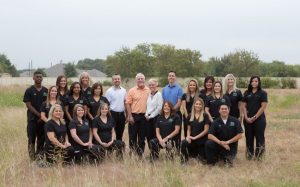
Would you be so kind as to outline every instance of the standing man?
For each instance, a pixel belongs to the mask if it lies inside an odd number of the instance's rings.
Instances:
[[[28,150],[29,156],[32,161],[35,160],[36,156],[38,155],[42,156],[45,137],[44,129],[44,125],[41,119],[40,110],[42,103],[46,100],[48,89],[42,86],[43,76],[41,72],[37,71],[35,71],[33,77],[34,83],[35,84],[26,89],[24,96],[23,101],[26,105],[27,109],[27,126],[28,146]],[[37,144],[35,150],[35,143]]]
[[[126,91],[121,85],[121,76],[118,74],[116,74],[112,76],[112,82],[113,86],[109,88],[106,92],[106,95],[105,95],[108,100],[110,104],[110,112],[115,122],[115,126],[116,140],[120,140],[122,141],[123,134],[125,126],[125,119],[126,121],[125,114],[125,107],[126,95]]]
[[[129,135],[129,141],[130,151],[131,153],[135,153],[140,157],[142,157],[144,152],[145,145],[146,129],[146,120],[145,115],[148,95],[150,94],[150,90],[149,88],[145,86],[145,77],[142,73],[138,73],[136,76],[136,86],[130,89],[127,96],[126,101],[127,116],[127,120],[129,123],[128,129]]]
[[[180,117],[180,120],[182,120],[181,117],[180,108],[181,104],[181,100],[183,93],[183,91],[179,84],[176,83],[176,72],[174,71],[170,71],[168,75],[168,78],[169,84],[168,84],[163,88],[162,92],[162,96],[164,101],[168,101],[172,103],[174,109]],[[179,151],[180,148],[181,134],[182,133],[178,133],[177,137],[175,137],[179,140],[175,142],[177,150]],[[179,131],[181,132],[181,130]]]
[[[221,104],[219,109],[220,117],[213,121],[208,133],[208,141],[206,141],[205,148],[206,153],[207,163],[213,165],[217,162],[219,158],[223,159],[231,167],[234,159],[237,153],[238,144],[238,140],[242,138],[243,129],[242,128],[239,120],[235,117],[229,116],[229,106],[225,104]]]

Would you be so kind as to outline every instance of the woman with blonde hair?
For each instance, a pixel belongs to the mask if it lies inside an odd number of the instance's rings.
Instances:
[[[242,101],[243,97],[241,92],[236,86],[236,79],[233,74],[227,74],[224,79],[224,85],[223,83],[224,88],[223,90],[225,95],[230,99],[231,106],[229,115],[234,117],[238,118],[241,123],[243,119],[242,105]]]
[[[195,98],[197,98],[199,94],[199,90],[198,81],[195,79],[191,79],[188,83],[186,90],[186,93],[183,94],[181,100],[181,105],[183,117],[184,127],[184,137],[188,136],[187,135],[187,126],[188,122],[187,119],[191,112],[192,106]]]
[[[45,125],[46,140],[45,143],[46,160],[50,163],[55,163],[59,161],[63,161],[65,163],[71,163],[72,160],[74,156],[74,149],[69,142],[69,139],[67,133],[67,128],[63,119],[63,111],[61,105],[57,104],[55,104],[50,108],[48,120]]]
[[[205,143],[207,139],[207,136],[209,128],[209,123],[210,123],[208,114],[205,112],[204,107],[205,107],[204,102],[201,98],[195,98],[192,106],[191,113],[188,117],[188,120],[187,135],[186,139],[181,142],[181,162],[184,163],[189,159],[189,156],[196,157],[201,160],[205,160]]]
[[[46,101],[43,102],[41,108],[41,120],[46,123],[48,119],[49,112],[52,105],[53,106],[55,104],[62,104],[59,98],[58,91],[57,87],[55,86],[51,86],[48,90],[48,92]]]
[[[80,85],[81,85],[83,96],[85,99],[89,98],[92,94],[92,93],[90,85],[92,81],[91,80],[90,76],[87,72],[83,72],[80,74],[79,81]]]

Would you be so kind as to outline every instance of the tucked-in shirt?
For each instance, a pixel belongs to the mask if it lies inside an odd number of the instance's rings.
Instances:
[[[156,128],[159,128],[161,137],[164,138],[166,137],[174,131],[176,125],[179,126],[181,125],[181,121],[179,116],[177,115],[179,114],[174,114],[176,115],[171,116],[166,119],[164,116],[160,115],[157,119],[156,124]]]
[[[147,99],[147,105],[146,116],[150,117],[148,118],[153,118],[160,114],[161,110],[162,110],[163,100],[161,93],[158,91],[153,95],[150,93]]]
[[[243,96],[242,95],[241,91],[237,89],[233,91],[229,94],[229,93],[224,94],[229,98],[231,104],[230,111],[230,113],[229,114],[234,117],[239,118],[240,116],[239,106],[239,102],[242,101]]]
[[[112,130],[115,126],[115,123],[112,117],[110,117],[108,118],[106,123],[103,122],[100,117],[96,117],[98,118],[94,118],[92,122],[92,129],[97,128],[97,133],[100,138],[101,141],[105,143],[107,143],[111,141],[112,139]],[[98,144],[100,143],[96,142],[94,143]]]
[[[164,101],[168,101],[172,103],[173,106],[175,106],[179,98],[180,100],[183,94],[183,91],[181,87],[176,83],[174,85],[170,86],[170,84],[167,85],[163,88],[162,93],[163,99]]]
[[[114,111],[115,112],[121,112],[125,111],[125,107],[124,103],[126,99],[126,90],[122,87],[118,87],[112,86],[107,90],[105,95],[110,104],[110,110]]]
[[[24,103],[29,102],[30,102],[34,109],[38,111],[39,113],[42,103],[47,99],[48,89],[44,87],[43,87],[39,90],[37,90],[35,86],[30,86],[30,87],[26,89],[23,100]],[[37,120],[40,118],[34,114],[28,109],[27,112],[27,116],[28,120]]]
[[[145,113],[146,111],[147,103],[147,99],[150,92],[149,88],[145,86],[145,87],[141,89],[136,86],[132,88],[131,88],[128,93],[126,100],[126,104],[130,104],[131,106],[131,113]]]
[[[259,90],[255,92],[256,93],[246,91],[244,94],[243,101],[244,102],[246,103],[246,108],[248,116],[249,117],[253,117],[257,112],[260,109],[262,101],[263,102],[268,102],[267,92],[266,92],[263,90]],[[265,118],[265,114],[264,113],[258,118]]]

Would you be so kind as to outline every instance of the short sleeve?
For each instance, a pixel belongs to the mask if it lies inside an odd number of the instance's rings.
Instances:
[[[205,113],[203,114],[205,126],[207,124],[211,124],[210,123],[209,117],[207,113]]]
[[[186,100],[186,93],[184,93],[181,98],[182,102],[184,100]]]
[[[160,128],[160,118],[162,117],[159,116],[156,121],[155,126],[155,128]]]
[[[208,96],[205,101],[205,107],[210,107],[210,102],[212,98],[211,96]]]
[[[46,113],[46,102],[43,102],[40,109],[40,112],[42,112]]]
[[[243,100],[243,96],[240,90],[237,90],[237,98],[238,102]]]
[[[181,99],[183,94],[183,91],[181,87],[179,87],[178,92],[178,99]]]
[[[261,93],[261,102],[268,102],[267,92],[263,91]]]
[[[209,134],[215,135],[216,133],[216,129],[217,125],[215,121],[214,121],[209,129],[208,135]]]
[[[92,123],[91,127],[93,128],[97,128],[98,130],[98,118],[94,118],[92,121]]]
[[[110,103],[106,97],[104,96],[102,96],[101,99],[102,101],[109,105],[110,105]]]
[[[177,125],[181,126],[181,119],[177,113],[174,117],[174,121],[175,125]]]
[[[245,91],[243,97],[242,98],[242,102],[246,102],[245,103],[247,102],[247,98],[246,100],[248,93],[249,92]]]
[[[27,89],[26,90],[24,94],[23,101],[24,103],[29,102],[30,102],[31,97],[30,96],[30,89],[29,88]]]
[[[130,89],[126,98],[126,104],[132,104],[133,99],[132,94],[133,90],[131,89]]]
[[[241,133],[243,133],[243,130],[241,124],[239,120],[236,120],[237,125],[236,128],[238,134]]]
[[[71,130],[72,129],[76,129],[76,122],[73,120],[71,120],[69,124],[69,129]]]
[[[224,95],[224,98],[227,106],[231,107],[231,102],[228,96]]]
[[[51,121],[48,121],[45,125],[45,131],[46,133],[51,132],[55,132],[53,124],[52,125]]]

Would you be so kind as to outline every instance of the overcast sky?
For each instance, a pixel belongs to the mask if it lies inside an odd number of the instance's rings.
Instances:
[[[110,0],[105,1],[97,0],[0,0],[0,53],[4,53],[18,69],[28,68],[28,64],[32,60],[34,68],[43,67],[49,67],[57,63],[61,60],[64,62],[75,61],[85,58],[104,58],[124,46],[132,47],[140,43],[151,43],[172,44],[179,48],[188,48],[200,51],[203,55],[202,59],[206,60],[214,55],[220,57],[236,49],[244,49],[254,51],[264,61],[280,60],[290,64],[300,64],[300,1],[296,0],[183,0]]]

